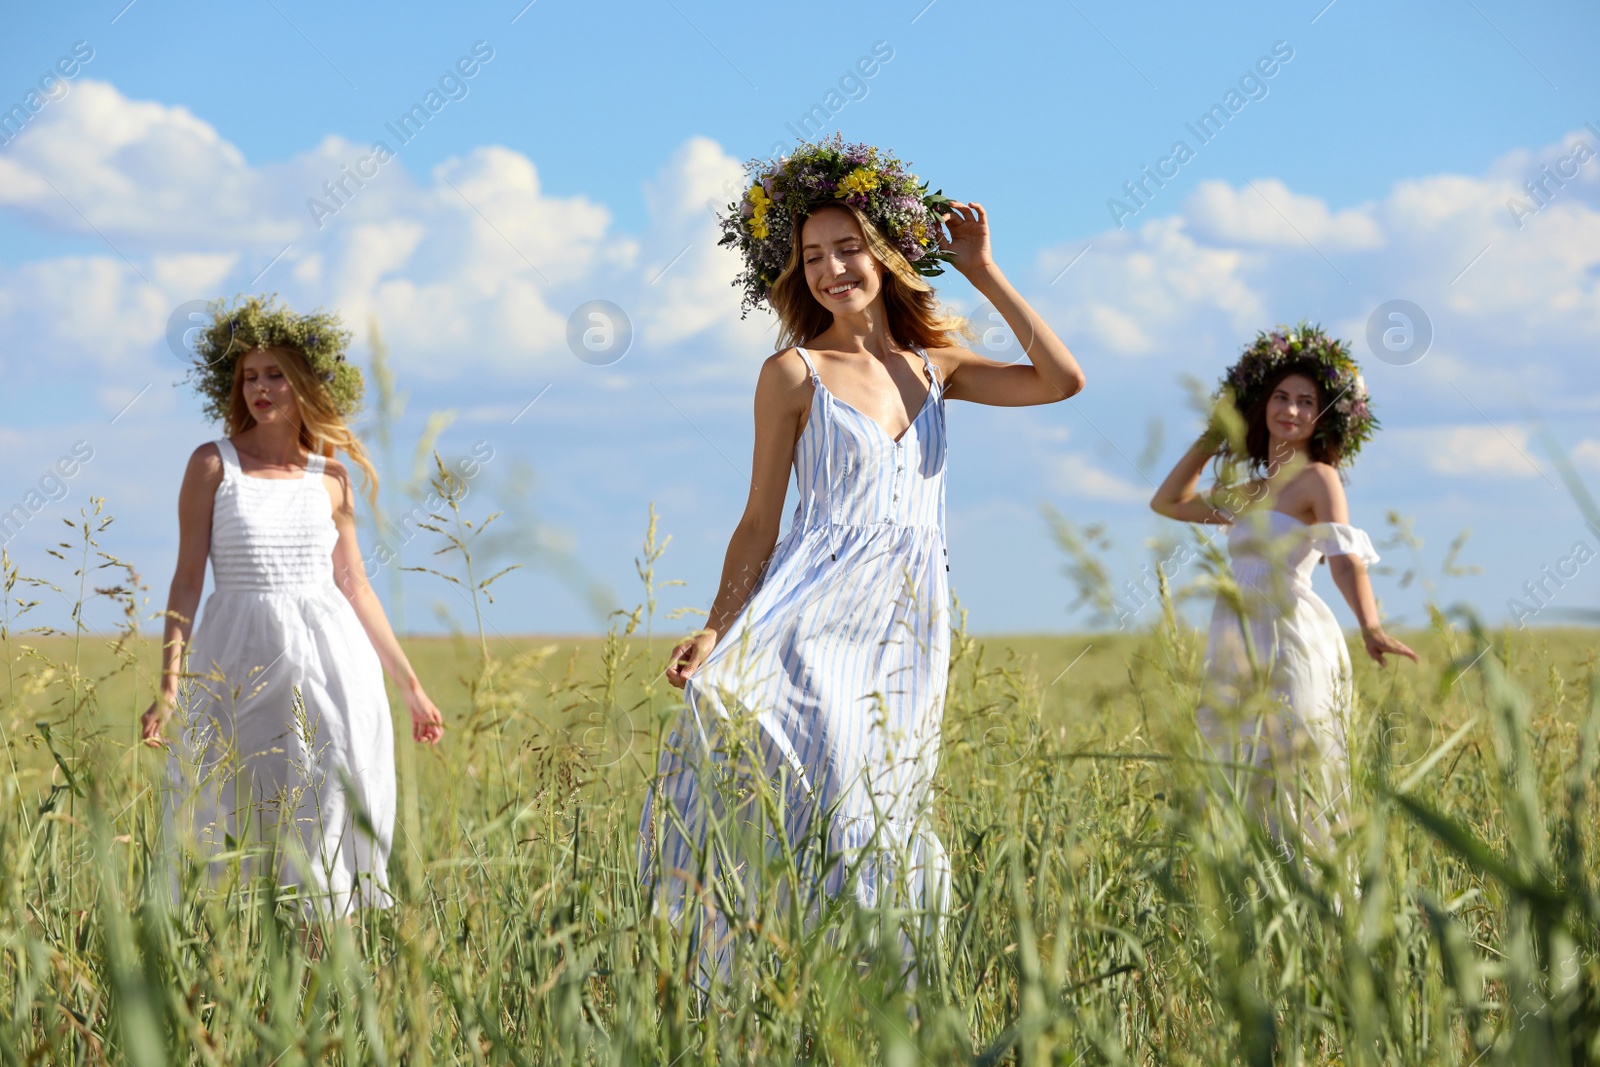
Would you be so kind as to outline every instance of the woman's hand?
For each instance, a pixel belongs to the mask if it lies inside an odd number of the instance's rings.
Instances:
[[[994,266],[986,213],[980,204],[951,201],[948,212],[940,216],[949,234],[948,239],[940,238],[941,248],[954,254],[954,267],[965,275]]]
[[[1371,657],[1380,665],[1385,665],[1385,654],[1393,654],[1407,657],[1414,662],[1420,662],[1417,654],[1403,643],[1386,634],[1381,627],[1363,627],[1362,635],[1366,650]]]
[[[419,684],[402,690],[402,697],[407,706],[412,722],[413,737],[416,742],[431,745],[437,744],[443,735],[444,725],[441,714],[422,688]]]
[[[148,747],[164,747],[165,743],[162,737],[162,731],[167,721],[171,718],[173,703],[171,698],[159,694],[140,718],[141,742]]]
[[[718,637],[715,631],[703,630],[674,648],[666,674],[669,683],[677,688],[684,688],[687,681],[698,669],[716,645]]]

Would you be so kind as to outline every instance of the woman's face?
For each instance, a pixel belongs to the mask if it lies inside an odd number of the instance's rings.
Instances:
[[[849,211],[831,209],[816,212],[803,223],[801,234],[801,255],[808,287],[819,302],[835,314],[864,311],[877,299],[881,291],[881,266],[868,250],[858,222]]]
[[[1269,434],[1272,438],[1296,445],[1309,442],[1320,414],[1319,392],[1314,382],[1304,375],[1294,374],[1286,377],[1276,385],[1268,399],[1265,415]]]
[[[257,423],[265,425],[281,420],[298,423],[298,408],[292,389],[280,366],[278,354],[258,348],[242,356],[242,389],[244,401]]]

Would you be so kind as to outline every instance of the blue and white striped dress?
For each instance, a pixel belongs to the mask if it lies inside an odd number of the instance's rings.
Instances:
[[[711,906],[710,877],[729,874],[751,894],[761,894],[761,866],[788,846],[797,852],[808,909],[818,905],[817,889],[831,897],[850,891],[860,903],[945,911],[949,862],[927,819],[948,673],[948,567],[944,541],[946,436],[943,388],[936,366],[919,348],[931,384],[925,403],[900,439],[826,390],[806,349],[800,348],[814,387],[809,416],[795,447],[798,499],[793,522],[744,608],[685,687],[685,707],[665,746],[641,826],[641,874],[676,919],[691,893],[708,904],[701,916],[702,953],[725,958],[728,918]],[[708,847],[708,817],[758,842],[759,856],[718,834]],[[772,783],[765,815],[752,776]]]

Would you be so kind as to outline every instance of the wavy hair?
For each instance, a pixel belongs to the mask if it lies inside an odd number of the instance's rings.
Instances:
[[[966,319],[941,307],[934,288],[914,269],[902,253],[858,210],[847,203],[835,202],[822,205],[810,214],[825,210],[845,210],[859,226],[868,250],[883,268],[882,290],[891,338],[901,344],[929,349],[949,346],[953,338],[972,339],[974,335]],[[833,325],[833,314],[812,293],[805,277],[801,235],[807,215],[795,219],[790,258],[766,298],[780,321],[779,349],[806,343]]]
[[[1298,375],[1311,381],[1316,394],[1319,420],[1325,412],[1328,402],[1327,390],[1322,383],[1319,365],[1310,360],[1287,362],[1269,375],[1249,411],[1243,412],[1245,424],[1245,446],[1252,471],[1264,471],[1271,462],[1269,455],[1271,436],[1267,423],[1266,412],[1271,396],[1281,382],[1289,376]],[[1307,446],[1311,459],[1338,468],[1343,455],[1338,443],[1314,429]]]
[[[331,458],[336,450],[343,450],[362,473],[364,494],[373,508],[377,507],[378,474],[365,448],[341,416],[323,384],[313,371],[305,354],[293,346],[280,344],[260,349],[275,356],[295,398],[300,416],[299,443],[310,452]],[[223,421],[226,436],[234,436],[256,425],[256,420],[244,398],[244,367],[246,351],[235,360],[228,407]]]

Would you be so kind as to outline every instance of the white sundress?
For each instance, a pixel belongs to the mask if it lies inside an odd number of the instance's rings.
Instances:
[[[1198,710],[1200,730],[1216,756],[1239,761],[1270,773],[1253,777],[1258,799],[1267,788],[1285,786],[1280,777],[1297,776],[1297,787],[1279,790],[1290,816],[1312,840],[1325,841],[1340,819],[1348,788],[1348,729],[1353,697],[1350,658],[1344,635],[1330,607],[1314,591],[1311,580],[1317,563],[1325,557],[1350,554],[1370,566],[1380,560],[1366,532],[1342,523],[1309,524],[1277,510],[1262,509],[1245,514],[1229,528],[1227,539],[1234,577],[1245,612],[1219,596],[1210,623],[1206,655],[1206,698]],[[1270,692],[1280,711],[1273,715],[1241,715],[1236,709],[1256,685]]]
[[[266,479],[244,475],[232,442],[215,441],[224,463],[224,477],[215,494],[209,554],[214,583],[186,653],[185,693],[177,712],[179,727],[168,766],[167,825],[204,855],[243,846],[278,870],[280,885],[300,890],[302,910],[343,915],[355,907],[389,906],[386,872],[395,812],[393,729],[380,660],[352,606],[335,584],[331,553],[338,539],[321,456],[313,454],[301,479]],[[297,717],[293,696],[298,689],[305,714]]]
[[[676,920],[691,892],[710,902],[704,883],[731,865],[748,886],[760,857],[707,853],[707,815],[727,816],[726,790],[704,778],[757,773],[778,786],[783,842],[768,828],[767,856],[786,846],[799,853],[806,907],[848,891],[865,907],[889,902],[938,914],[946,909],[949,861],[927,818],[948,674],[948,585],[944,530],[946,438],[943,388],[937,369],[920,349],[930,384],[925,403],[900,439],[826,390],[808,352],[800,348],[814,385],[810,413],[796,445],[794,465],[799,498],[791,525],[742,611],[684,688],[685,707],[664,748],[641,824],[641,873]],[[702,956],[725,961],[729,919],[713,907],[698,931]],[[741,734],[752,742],[741,757],[734,754]],[[737,819],[761,819],[746,809]]]

